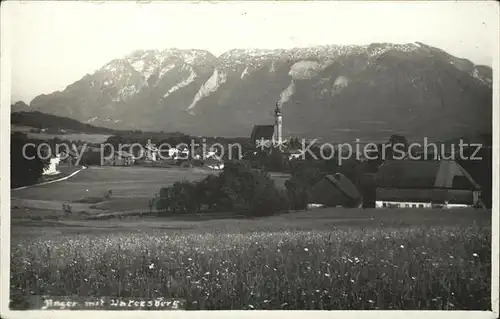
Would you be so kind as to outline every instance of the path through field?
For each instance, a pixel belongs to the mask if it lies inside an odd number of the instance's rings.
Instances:
[[[189,168],[185,169],[148,168],[138,167],[89,167],[78,174],[66,180],[49,184],[30,187],[11,191],[11,216],[14,224],[18,219],[57,219],[63,217],[62,204],[71,204],[75,218],[79,213],[90,214],[95,214],[138,211],[146,213],[149,209],[149,201],[161,188],[172,185],[175,181],[188,180],[193,181],[202,179],[213,171]],[[101,197],[111,190],[112,194],[111,199],[98,202],[94,202],[87,200]]]

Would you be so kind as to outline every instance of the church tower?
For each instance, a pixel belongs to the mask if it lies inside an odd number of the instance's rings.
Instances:
[[[276,103],[275,116],[275,128],[274,132],[275,138],[275,142],[279,145],[281,145],[283,141],[282,140],[282,118],[281,107],[279,102]]]

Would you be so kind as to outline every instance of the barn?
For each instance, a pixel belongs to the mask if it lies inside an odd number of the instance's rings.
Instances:
[[[361,195],[355,185],[344,175],[340,173],[337,173],[333,175],[327,175],[313,186],[310,192],[309,203],[318,205],[327,206],[358,207],[361,205],[362,201]]]
[[[465,169],[453,160],[432,161],[428,160],[390,160],[383,163],[375,176],[375,201],[376,207],[428,208],[435,207],[464,207],[481,206],[481,191],[479,186]]]

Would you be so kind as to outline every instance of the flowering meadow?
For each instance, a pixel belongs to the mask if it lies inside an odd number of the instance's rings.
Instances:
[[[22,307],[23,295],[151,297],[182,298],[187,299],[187,309],[319,309],[327,310],[346,309],[403,309],[484,310],[490,308],[491,230],[489,226],[472,225],[462,226],[426,226],[371,228],[347,228],[328,230],[300,230],[296,231],[251,229],[237,232],[224,230],[153,231],[130,233],[67,235],[45,239],[35,238],[14,238],[11,247],[11,279],[10,284],[12,308]]]

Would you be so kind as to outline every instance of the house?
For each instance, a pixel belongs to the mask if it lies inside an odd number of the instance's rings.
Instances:
[[[203,165],[208,168],[215,170],[220,170],[224,169],[224,165],[223,161],[218,159],[214,157],[204,160],[203,161]]]
[[[105,158],[104,163],[105,165],[120,166],[129,166],[134,165],[135,161],[135,157],[131,154],[127,152],[123,151],[115,151],[112,157],[110,158]]]
[[[432,161],[428,160],[389,160],[382,164],[375,176],[375,203],[377,208],[384,207],[424,208],[439,207],[469,207],[481,205],[481,191],[479,186],[465,169],[456,162],[451,160]]]
[[[176,148],[169,148],[167,151],[167,156],[168,158],[172,158],[178,154],[179,152],[180,151]]]
[[[214,158],[218,159],[218,155],[216,151],[207,151],[205,155],[203,156],[207,159]]]
[[[58,170],[58,166],[61,160],[61,156],[59,153],[57,156],[53,156],[50,158],[50,162],[48,167],[44,168],[42,175],[55,175],[60,174],[60,171]]]
[[[313,206],[321,205],[326,206],[359,207],[361,205],[362,201],[361,195],[356,187],[347,177],[340,173],[337,173],[333,175],[327,175],[312,187],[309,198],[309,203]]]
[[[151,161],[157,161],[159,157],[158,154],[158,149],[154,146],[147,145],[145,148],[146,148],[146,160]]]
[[[305,153],[303,150],[299,149],[287,149],[285,153],[288,155],[288,160],[300,159],[304,159],[305,157]]]
[[[87,146],[85,150],[85,151],[94,152],[101,152],[101,147],[97,146],[98,147],[94,146]]]
[[[155,145],[151,143],[151,140],[148,140],[148,144],[145,146],[146,154],[146,160],[149,161],[155,162],[156,161],[159,159],[159,150]]]
[[[188,159],[190,154],[189,149],[185,146],[178,146],[178,147],[173,149],[169,149],[169,156],[173,156],[173,158],[177,160],[180,159]]]

